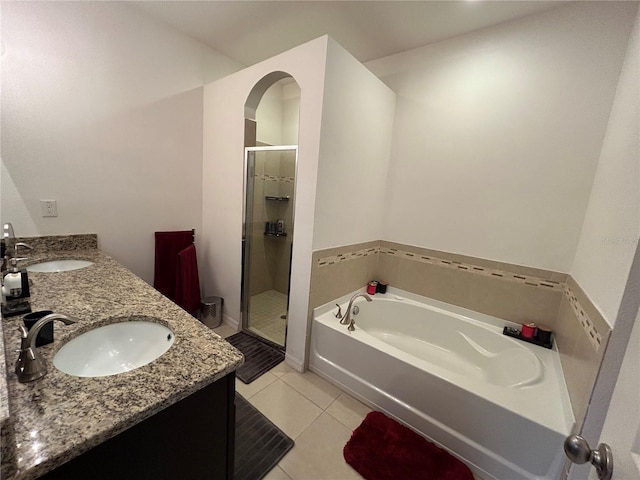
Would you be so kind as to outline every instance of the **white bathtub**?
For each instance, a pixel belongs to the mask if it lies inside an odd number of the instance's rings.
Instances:
[[[354,303],[361,311],[354,317],[356,330],[351,332],[334,316],[339,302],[344,313],[351,294],[314,310],[311,344],[310,369],[375,408],[398,419],[458,456],[481,478],[504,480],[559,479],[564,461],[563,440],[571,431],[574,421],[557,351],[543,348],[504,336],[501,329],[509,322],[389,287],[388,294],[375,294],[373,303],[359,297]]]

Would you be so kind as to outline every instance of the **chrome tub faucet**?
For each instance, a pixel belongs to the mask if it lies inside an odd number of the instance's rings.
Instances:
[[[354,321],[352,318],[352,313],[357,315],[357,311],[353,312],[353,310],[359,307],[353,307],[354,300],[360,297],[365,298],[367,302],[371,302],[372,298],[368,295],[364,293],[356,293],[350,300],[348,306],[344,315],[340,321],[340,324],[345,325],[349,325],[348,328],[349,331],[355,331],[355,326]]]

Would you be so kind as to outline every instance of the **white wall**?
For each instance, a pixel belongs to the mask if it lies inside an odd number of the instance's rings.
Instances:
[[[322,130],[317,185],[317,197],[314,221],[315,225],[313,246],[315,250],[381,239],[386,184],[388,173],[395,104],[395,94],[349,53],[330,38],[328,48],[322,121]]]
[[[297,221],[314,217],[324,77],[328,37],[322,37],[205,86],[204,94],[203,211],[204,253],[204,292],[221,296],[225,299],[225,314],[232,321],[240,321],[241,253],[244,152],[244,105],[255,84],[266,75],[275,71],[284,71],[291,75],[300,86],[300,121],[298,162],[296,176],[295,211],[296,220],[294,237],[287,339],[287,362],[302,370],[305,352],[313,231],[313,221]]]
[[[262,98],[256,111],[256,141],[272,145],[282,145],[283,128],[282,121],[283,111],[282,88],[280,84],[276,83],[266,91]]]
[[[287,361],[298,369],[303,367],[307,335],[307,316],[312,249],[376,239],[380,236],[380,214],[384,200],[380,192],[384,190],[390,147],[395,95],[332,39],[323,37],[205,86],[205,106],[204,183],[209,186],[204,196],[203,226],[206,237],[206,293],[225,297],[225,312],[231,322],[240,320],[241,254],[244,104],[253,86],[266,75],[274,71],[284,71],[293,76],[300,88],[299,153],[296,177],[295,224],[287,339]]]
[[[637,317],[632,331],[613,395],[601,435],[598,443],[592,442],[594,447],[603,442],[609,444],[614,453],[614,478],[622,480],[632,480],[640,477],[640,412],[638,412],[638,400],[640,396],[640,378],[638,374],[638,366],[640,362],[640,317]],[[591,468],[589,480],[597,480],[595,469]]]
[[[256,111],[257,133],[257,141],[273,145],[297,145],[299,114],[300,90],[296,82],[288,78],[278,82],[268,89],[263,96]]]
[[[300,94],[300,89],[296,82],[291,82],[284,85],[282,91],[282,121],[283,125],[282,138],[283,145],[296,145],[298,140],[299,124]]]
[[[633,257],[640,238],[640,35],[640,17],[636,14],[636,25],[630,40],[625,61],[622,70],[602,147],[591,194],[578,246],[571,270],[573,276],[608,321],[614,324]]]
[[[2,2],[2,38],[6,51],[2,58],[2,147],[1,220],[12,222],[19,236],[97,232],[100,247],[150,283],[153,278],[153,231],[161,230],[201,228],[202,196],[202,85],[237,70],[241,65],[124,4],[115,2]],[[40,216],[39,199],[57,199],[59,217],[46,219]]]
[[[630,38],[607,129],[580,240],[572,269],[572,274],[604,316],[614,326],[594,390],[582,433],[594,448],[600,441],[610,444],[614,453],[614,478],[626,479],[637,478],[640,468],[640,412],[637,405],[640,398],[638,371],[639,351],[640,251],[638,244],[640,233],[640,90],[640,11],[636,11],[634,28]],[[586,467],[574,467],[570,478],[580,480],[587,476]],[[589,479],[597,478],[591,470]]]
[[[368,63],[368,67],[398,94],[398,100],[383,238],[387,240],[553,270],[569,272],[575,252],[636,5],[623,2],[580,2]]]

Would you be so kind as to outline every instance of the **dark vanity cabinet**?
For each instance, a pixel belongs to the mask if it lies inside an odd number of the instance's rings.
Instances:
[[[40,478],[48,480],[102,479],[168,480],[191,479],[233,480],[235,417],[235,373],[231,373],[119,434],[64,464]]]

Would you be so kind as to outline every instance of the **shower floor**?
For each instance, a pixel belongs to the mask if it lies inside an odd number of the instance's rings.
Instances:
[[[285,342],[287,319],[281,317],[286,315],[287,311],[287,295],[274,290],[270,290],[265,292],[251,296],[249,304],[249,311],[250,317],[249,326],[249,330],[279,345],[284,346]]]

